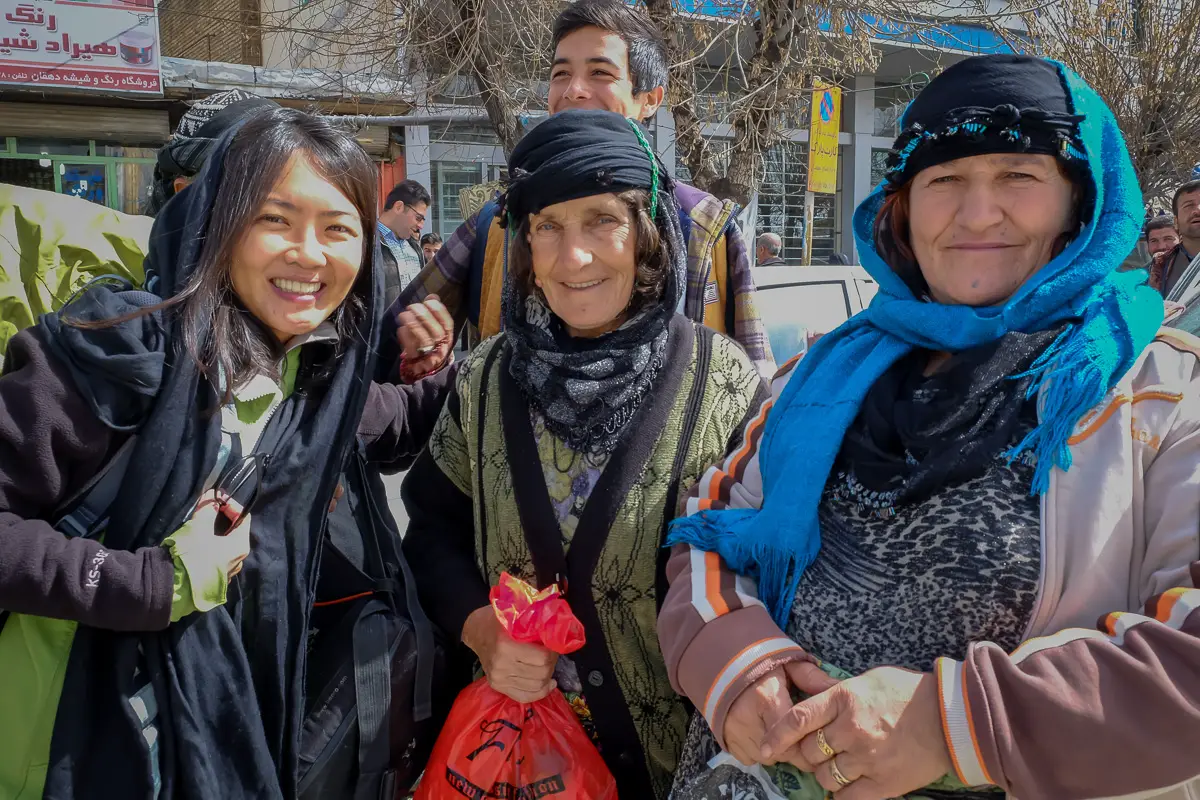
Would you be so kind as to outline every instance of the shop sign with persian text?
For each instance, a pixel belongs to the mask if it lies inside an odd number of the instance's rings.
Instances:
[[[90,90],[114,93],[162,94],[158,24],[154,0],[43,0],[39,2],[17,2],[0,0],[0,84],[19,85],[30,88]]]

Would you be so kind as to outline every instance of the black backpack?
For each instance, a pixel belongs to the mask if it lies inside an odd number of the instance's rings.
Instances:
[[[304,800],[339,797],[349,800],[391,800],[406,793],[421,775],[453,697],[447,677],[446,649],[420,606],[414,579],[400,549],[400,537],[386,503],[386,492],[378,472],[368,467],[361,445],[343,475],[344,494],[332,515],[323,544],[316,602],[313,610],[306,676],[306,713],[300,736],[298,797]],[[361,544],[362,552],[346,552]]]

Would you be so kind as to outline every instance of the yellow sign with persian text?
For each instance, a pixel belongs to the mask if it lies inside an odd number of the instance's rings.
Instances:
[[[816,81],[813,93],[810,119],[809,140],[808,191],[831,194],[836,193],[841,102],[841,89]]]

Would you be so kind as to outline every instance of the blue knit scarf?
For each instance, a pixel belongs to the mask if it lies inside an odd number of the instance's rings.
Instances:
[[[874,249],[873,224],[884,195],[882,184],[857,208],[852,226],[864,268],[879,282],[879,291],[870,307],[818,341],[797,366],[769,415],[758,450],[765,498],[762,509],[709,511],[673,522],[668,540],[719,553],[732,570],[757,578],[760,597],[781,629],[786,625],[801,576],[820,550],[818,505],[842,441],[872,384],[894,363],[915,348],[954,352],[986,345],[1013,331],[1028,333],[1067,323],[1066,329],[1034,365],[1030,397],[1038,395],[1039,425],[1009,453],[1010,458],[1029,450],[1038,460],[1031,493],[1045,493],[1053,468],[1070,469],[1072,458],[1068,443],[1078,420],[1100,401],[1152,340],[1164,317],[1161,296],[1146,285],[1145,271],[1119,273],[1115,270],[1137,243],[1144,205],[1129,155],[1113,115],[1096,93],[1071,71],[1059,64],[1078,113],[1084,116],[1079,130],[1095,185],[1094,217],[1063,252],[1030,278],[1004,306],[983,308],[944,305],[917,299]]]

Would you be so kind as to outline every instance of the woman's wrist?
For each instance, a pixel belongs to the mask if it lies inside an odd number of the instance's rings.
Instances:
[[[482,606],[469,614],[462,628],[461,639],[462,643],[480,657],[482,650],[486,648],[487,639],[491,637],[492,631],[490,630],[492,623],[496,622],[495,616],[490,606]]]

